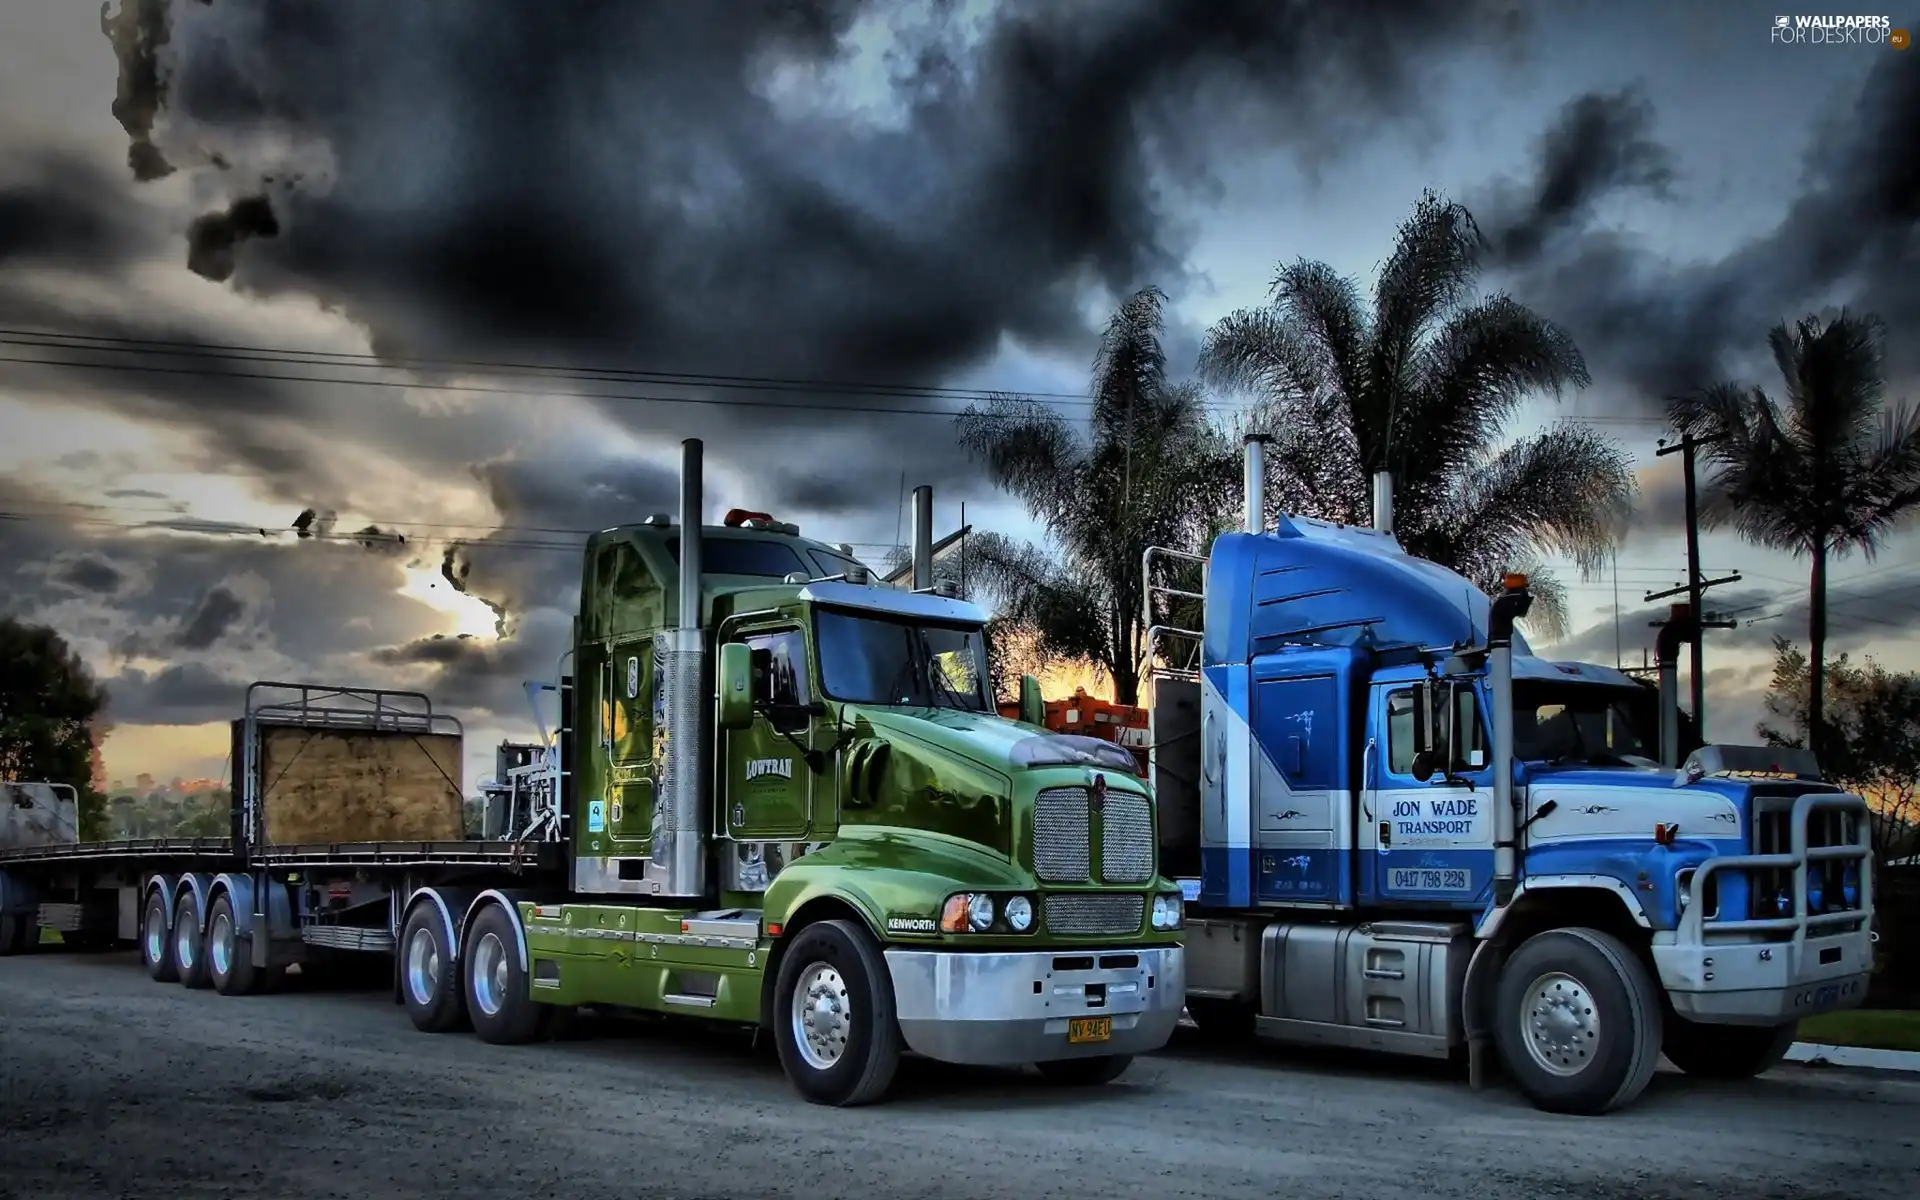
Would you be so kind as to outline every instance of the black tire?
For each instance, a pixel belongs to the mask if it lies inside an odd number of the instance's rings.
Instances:
[[[251,935],[243,936],[230,894],[222,893],[211,906],[202,947],[212,989],[224,996],[248,995],[257,990],[260,974],[253,964]]]
[[[466,1019],[466,990],[460,965],[448,940],[437,908],[431,904],[417,904],[404,925],[395,958],[402,1002],[415,1028],[426,1033],[442,1033],[459,1029]]]
[[[171,942],[179,983],[190,989],[204,989],[210,987],[211,979],[207,964],[206,941],[197,913],[197,904],[193,891],[187,890],[182,893],[175,908]]]
[[[1133,1061],[1133,1055],[1107,1055],[1103,1056],[1048,1061],[1034,1064],[1042,1077],[1050,1083],[1062,1086],[1087,1087],[1105,1085],[1116,1080],[1129,1069]]]
[[[1542,1111],[1578,1115],[1596,1115],[1628,1103],[1643,1091],[1658,1064],[1662,1034],[1662,1005],[1646,967],[1630,948],[1614,936],[1587,927],[1545,931],[1525,941],[1503,966],[1496,990],[1495,1037],[1505,1067],[1531,1102]]]
[[[461,962],[465,1005],[477,1037],[494,1045],[517,1045],[532,1041],[541,1035],[548,1022],[546,1007],[531,1000],[528,976],[519,963],[513,917],[497,904],[489,904],[474,919]]]
[[[164,893],[154,889],[149,895],[143,913],[140,944],[143,966],[154,981],[164,983],[178,982],[179,976],[168,918],[170,907]]]
[[[1711,1025],[1693,1022],[1674,1014],[1667,1021],[1663,1049],[1667,1058],[1686,1074],[1710,1079],[1737,1080],[1756,1077],[1780,1063],[1796,1038],[1798,1021],[1778,1026]]]
[[[39,930],[37,913],[31,912],[0,914],[0,956],[11,956],[29,953],[38,946]]]
[[[1250,1040],[1255,1032],[1255,1005],[1245,1002],[1190,996],[1185,1003],[1188,1016],[1192,1018],[1202,1041],[1212,1044],[1235,1044]]]
[[[771,1018],[775,1041],[784,1072],[797,1091],[810,1102],[834,1106],[855,1106],[879,1101],[891,1085],[902,1051],[903,1040],[898,1025],[890,975],[879,947],[863,925],[838,919],[816,922],[800,930],[784,953],[776,981]],[[816,995],[817,1039],[797,1027],[808,1019],[804,996]]]

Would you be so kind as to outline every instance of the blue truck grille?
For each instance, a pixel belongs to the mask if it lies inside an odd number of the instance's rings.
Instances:
[[[1049,932],[1056,934],[1118,936],[1138,933],[1143,922],[1145,897],[1139,894],[1082,893],[1047,895],[1044,900],[1045,921]]]
[[[1808,864],[1808,910],[1810,915],[1852,911],[1862,908],[1859,866],[1849,863],[1827,861]],[[1793,868],[1764,868],[1747,871],[1749,882],[1749,914],[1754,920],[1793,916],[1794,876]],[[1794,795],[1782,799],[1772,796],[1755,797],[1752,852],[1756,854],[1784,854],[1792,852],[1792,810]],[[1809,850],[1855,844],[1859,836],[1859,813],[1837,809],[1815,809],[1808,818],[1807,841]]]
[[[1071,787],[1043,789],[1035,799],[1033,833],[1033,859],[1036,876],[1044,883],[1079,883],[1092,881],[1093,868],[1094,820],[1098,820],[1099,868],[1101,882],[1130,885],[1147,883],[1153,876],[1156,860],[1151,799],[1143,794],[1108,789],[1097,812],[1091,805],[1088,788]]]

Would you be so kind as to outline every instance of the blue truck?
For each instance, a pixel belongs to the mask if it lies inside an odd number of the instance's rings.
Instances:
[[[1260,438],[1247,440],[1246,529],[1219,535],[1203,557],[1155,547],[1144,556],[1152,754],[1164,868],[1185,890],[1188,1011],[1204,1031],[1464,1061],[1474,1087],[1497,1062],[1538,1109],[1594,1115],[1632,1102],[1664,1056],[1683,1071],[1716,1078],[1748,1078],[1781,1061],[1803,1016],[1859,1005],[1867,988],[1873,940],[1868,811],[1864,799],[1826,782],[1806,751],[1706,744],[1681,758],[1674,677],[1681,624],[1662,632],[1659,693],[1613,668],[1538,657],[1515,625],[1531,604],[1525,576],[1509,575],[1493,597],[1452,571],[1405,553],[1390,531],[1391,483],[1376,476],[1374,529],[1285,517],[1265,528]],[[1167,583],[1184,558],[1190,582]]]

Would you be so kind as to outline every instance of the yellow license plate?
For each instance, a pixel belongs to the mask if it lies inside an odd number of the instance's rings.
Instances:
[[[1070,1044],[1096,1043],[1109,1041],[1111,1036],[1111,1017],[1069,1019],[1068,1025],[1068,1040]]]

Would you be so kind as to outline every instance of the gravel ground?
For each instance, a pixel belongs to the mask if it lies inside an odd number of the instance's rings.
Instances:
[[[467,1035],[419,1035],[384,992],[312,989],[238,999],[148,982],[131,954],[45,953],[0,961],[0,1198],[131,1196],[416,1197],[836,1197],[1274,1197],[1619,1197],[1903,1197],[1920,1195],[1920,1077],[1788,1066],[1743,1086],[1706,1085],[1664,1072],[1634,1108],[1600,1119],[1549,1117],[1501,1087],[1475,1094],[1441,1068],[1259,1048],[1219,1054],[1184,1045],[1139,1062],[1116,1084],[1088,1093],[1050,1088],[1032,1075],[907,1062],[889,1103],[851,1111],[808,1106],[790,1091],[771,1055],[734,1036],[666,1024],[611,1024],[558,1044],[494,1049]]]

